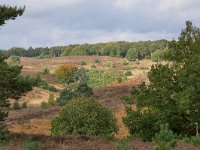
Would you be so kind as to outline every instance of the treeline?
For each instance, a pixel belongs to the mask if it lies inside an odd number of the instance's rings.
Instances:
[[[27,49],[15,47],[3,52],[6,56],[14,55],[24,57],[38,57],[42,58],[49,57],[70,56],[75,55],[96,55],[103,56],[122,57],[126,57],[130,60],[141,59],[146,58],[150,58],[151,54],[156,51],[159,50],[163,50],[167,48],[168,46],[168,41],[166,40],[157,40],[159,41],[130,42],[121,41],[117,42],[102,43],[92,44],[83,44],[79,45],[79,44],[75,45],[61,46],[52,47],[48,48],[49,47],[43,48],[44,47],[34,48],[31,47]]]

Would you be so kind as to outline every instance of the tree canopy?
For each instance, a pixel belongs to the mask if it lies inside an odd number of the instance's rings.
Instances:
[[[200,119],[199,115],[200,107],[200,51],[200,33],[198,28],[194,27],[190,21],[186,21],[186,28],[182,30],[179,38],[177,41],[173,40],[169,45],[169,51],[165,57],[173,63],[164,65],[159,63],[153,66],[152,67],[148,75],[150,83],[143,83],[137,87],[133,87],[132,92],[132,97],[136,103],[137,107],[136,112],[129,109],[128,114],[129,115],[125,118],[125,122],[129,129],[131,134],[136,135],[140,137],[145,140],[150,140],[159,130],[159,125],[168,123],[171,130],[175,133],[179,135],[188,136],[196,135],[196,127],[195,123],[200,124]]]

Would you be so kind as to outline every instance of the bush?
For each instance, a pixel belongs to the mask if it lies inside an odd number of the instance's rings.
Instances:
[[[66,65],[62,65],[56,68],[55,73],[56,77],[58,81],[58,82],[62,83],[66,83],[68,84],[73,82],[73,75],[77,70],[78,69],[75,65],[71,64],[64,64]]]
[[[22,90],[22,92],[26,92],[32,90],[32,87],[39,87],[43,89],[56,92],[58,90],[53,86],[49,85],[47,81],[43,80],[42,80],[40,76],[35,77],[25,76],[20,76],[18,79],[18,80],[17,84],[21,86],[19,87],[24,87],[19,90]]]
[[[117,143],[115,145],[115,149],[118,150],[131,150],[131,149],[127,142],[127,139],[123,139],[121,140]]]
[[[81,61],[80,64],[81,65],[85,65],[88,64],[84,61]]]
[[[88,97],[93,95],[92,89],[89,87],[88,87],[87,83],[81,83],[76,87],[74,88],[76,89],[72,89],[66,88],[62,90],[61,91],[60,96],[57,100],[59,104],[59,105],[63,106],[64,105],[70,100],[73,98],[79,97],[82,96],[88,96]]]
[[[0,123],[0,145],[6,144],[9,140],[10,138],[10,133],[5,125],[1,125]]]
[[[73,81],[83,82],[87,82],[88,80],[87,73],[86,75],[87,72],[84,67],[82,67],[76,71],[73,76]]]
[[[21,109],[19,103],[15,101],[13,104],[13,110],[20,110]]]
[[[18,56],[13,55],[9,57],[6,61],[8,65],[20,65],[20,57]]]
[[[94,63],[99,64],[100,62],[101,61],[97,58],[95,58]]]
[[[125,74],[127,76],[131,76],[132,74],[132,72],[130,71],[126,71]]]
[[[52,122],[52,135],[56,136],[67,135],[85,135],[89,136],[94,135],[107,135],[112,134],[117,132],[116,121],[111,111],[110,111],[92,98],[83,97],[79,97],[79,98],[71,100],[71,101],[67,103],[59,113],[59,116],[53,119]]]
[[[185,142],[193,145],[199,148],[200,150],[200,136],[191,136],[193,137],[185,138]]]
[[[105,87],[106,85],[110,85],[109,84],[118,82],[118,81],[121,76],[123,82],[126,78],[124,75],[116,72],[109,72],[101,70],[102,71],[96,70],[91,70],[87,72],[88,80],[89,78],[88,82],[88,86],[93,88],[98,87]]]
[[[140,138],[145,141],[151,141],[154,136],[156,135],[154,134],[159,132],[159,125],[157,126],[155,126],[156,117],[155,116],[152,112],[152,114],[147,113],[149,112],[147,111],[140,112],[139,108],[137,111],[133,111],[129,108],[126,108],[127,114],[127,115],[123,120],[126,126],[128,127],[130,135],[134,137]]]
[[[168,150],[175,147],[176,145],[176,140],[175,136],[171,130],[169,130],[168,125],[169,124],[164,124],[166,125],[161,125],[160,128],[161,128],[160,132],[156,134],[154,140],[156,144],[155,150]]]
[[[43,69],[42,67],[41,73],[45,75],[51,74],[50,73],[50,69],[49,71],[48,67],[44,67]]]
[[[22,150],[36,150],[38,146],[38,143],[34,141],[33,141],[30,139],[26,141],[22,146]]]
[[[48,103],[43,101],[42,103],[41,101],[41,108],[44,109],[48,109],[49,107]]]
[[[125,66],[129,64],[126,60],[123,60],[122,65]]]
[[[27,109],[27,103],[25,102],[23,102],[21,106],[22,109]]]
[[[91,64],[91,68],[96,68],[96,65],[93,64],[92,66]]]
[[[49,107],[53,107],[55,105],[54,94],[50,93],[49,95],[48,102]]]

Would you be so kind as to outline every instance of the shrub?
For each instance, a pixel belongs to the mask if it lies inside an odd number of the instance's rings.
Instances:
[[[123,80],[122,77],[119,77],[117,80],[118,83],[122,83]]]
[[[76,71],[73,76],[73,80],[75,81],[82,82],[87,82],[88,80],[87,73],[86,75],[87,72],[84,67],[82,67]]]
[[[185,138],[185,142],[193,145],[199,148],[200,150],[200,136],[191,136],[193,137]]]
[[[48,105],[49,107],[53,107],[55,103],[54,96],[54,94],[50,93],[49,96],[48,101]]]
[[[36,150],[38,146],[38,143],[34,141],[33,141],[30,139],[26,141],[22,146],[22,150]]]
[[[67,103],[59,113],[59,116],[57,117],[52,120],[52,135],[81,135],[85,135],[89,136],[94,135],[107,135],[112,134],[117,132],[116,121],[111,111],[110,111],[92,98],[83,97],[79,97],[79,98],[71,100],[71,101]]]
[[[27,109],[27,103],[25,102],[23,102],[21,106],[22,109]]]
[[[42,67],[41,73],[45,75],[51,74],[50,73],[50,69],[49,71],[48,67],[44,67],[43,69]]]
[[[88,64],[84,61],[81,61],[80,64],[81,65],[85,65]]]
[[[20,110],[21,109],[19,104],[16,100],[13,104],[13,110]]]
[[[20,65],[20,57],[18,56],[13,55],[9,57],[6,61],[8,65]]]
[[[96,65],[93,64],[92,66],[91,64],[91,68],[96,68]]]
[[[125,74],[127,76],[131,76],[132,74],[132,72],[130,71],[126,71]]]
[[[82,96],[88,96],[88,97],[93,95],[92,89],[89,87],[88,87],[87,83],[79,83],[81,84],[77,84],[79,85],[73,89],[66,88],[62,90],[61,91],[60,96],[57,100],[59,104],[59,105],[63,106],[64,105],[70,100],[73,98],[79,97]]]
[[[100,62],[101,61],[97,58],[95,58],[94,63],[99,64]]]
[[[131,149],[127,142],[127,139],[123,139],[121,140],[117,143],[115,145],[115,149],[118,150],[131,150]]]
[[[161,125],[160,128],[161,128],[160,132],[156,134],[154,140],[156,144],[155,150],[167,150],[175,147],[176,145],[176,140],[175,136],[171,130],[169,130],[168,125],[168,124],[164,124],[166,125]]]
[[[19,90],[23,90],[21,91],[26,92],[32,90],[32,87],[39,87],[44,89],[47,90],[56,92],[58,90],[53,86],[49,85],[47,81],[43,80],[42,80],[40,76],[35,77],[25,76],[20,76],[18,79],[18,85],[21,85],[21,87],[24,87]]]
[[[72,82],[73,82],[73,75],[77,70],[78,69],[75,65],[71,64],[64,64],[66,65],[62,65],[56,68],[55,73],[56,77],[58,81],[58,82],[62,83],[66,83],[68,84]]]
[[[102,71],[96,70],[91,70],[87,72],[88,80],[89,78],[88,83],[89,87],[93,87],[91,88],[98,87],[103,87],[112,83],[117,82],[118,82],[119,77],[121,77],[123,81],[124,79],[125,81],[126,77],[124,75],[116,72],[109,72],[101,70]]]
[[[1,125],[0,123],[0,134],[1,132],[0,137],[0,145],[2,145],[8,142],[10,137],[10,133],[5,125]]]
[[[123,66],[125,66],[129,64],[126,60],[123,60],[122,63]]]
[[[48,103],[43,101],[42,103],[41,101],[41,108],[44,109],[48,109],[49,107]]]
[[[130,135],[134,137],[138,137],[145,141],[151,141],[155,134],[155,133],[159,132],[159,126],[155,126],[154,123],[155,125],[156,118],[154,114],[149,114],[148,111],[139,112],[141,111],[139,110],[133,111],[129,108],[126,108],[127,114],[127,115],[123,120],[126,126],[128,127]]]

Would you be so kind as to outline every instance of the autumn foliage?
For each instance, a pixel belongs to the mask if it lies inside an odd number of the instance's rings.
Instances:
[[[75,65],[71,64],[63,64],[65,65],[60,65],[60,66],[56,68],[55,73],[55,74],[57,78],[58,82],[63,83],[68,83],[68,84],[72,82],[73,82],[73,75],[78,69]]]

